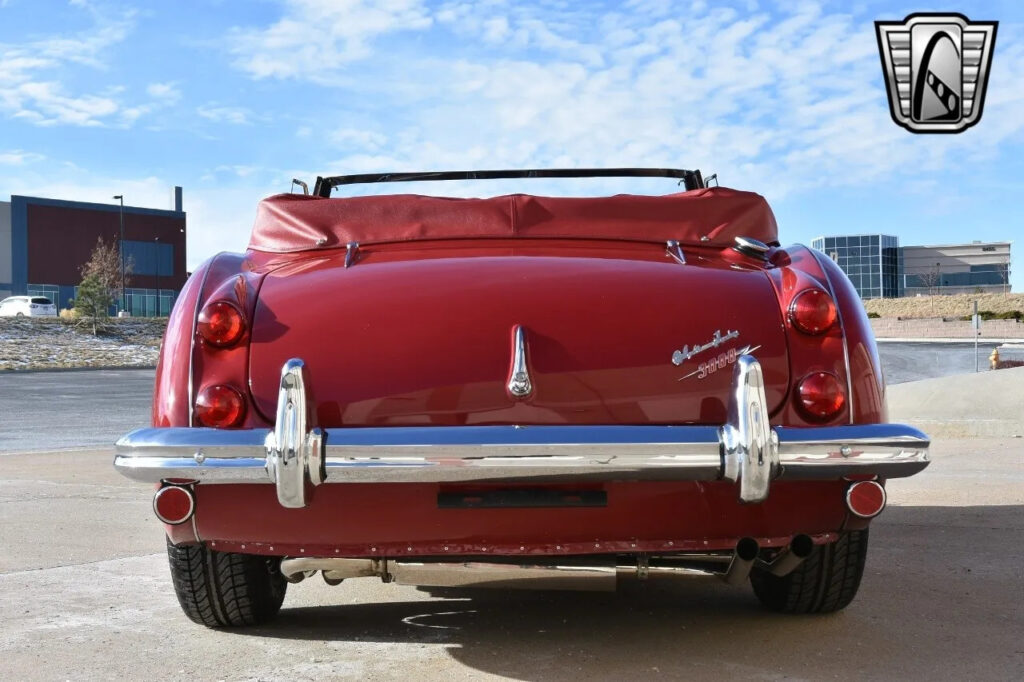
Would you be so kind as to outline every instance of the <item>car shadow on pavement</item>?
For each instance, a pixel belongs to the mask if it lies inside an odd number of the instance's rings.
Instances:
[[[1019,609],[1024,577],[1024,506],[891,507],[873,524],[866,570],[858,598],[842,613],[814,616],[777,615],[762,608],[748,587],[733,588],[712,577],[623,583],[617,593],[462,590],[430,590],[433,599],[284,609],[276,622],[237,634],[284,639],[444,644],[453,658],[471,668],[488,673],[529,680],[562,679],[569,675],[605,679],[621,679],[646,674],[674,675],[839,677],[966,678],[1005,677],[1008,671],[1024,669],[1024,654],[1017,638],[1024,629],[1024,610]]]

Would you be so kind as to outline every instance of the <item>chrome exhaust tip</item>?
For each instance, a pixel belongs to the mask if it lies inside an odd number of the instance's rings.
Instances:
[[[738,585],[742,583],[748,578],[760,551],[760,546],[754,538],[746,537],[738,541],[733,557],[721,579],[731,585]]]
[[[780,577],[787,575],[797,568],[814,550],[814,543],[812,538],[805,534],[800,534],[793,537],[789,546],[779,552],[771,562],[764,565],[764,569],[773,575]]]

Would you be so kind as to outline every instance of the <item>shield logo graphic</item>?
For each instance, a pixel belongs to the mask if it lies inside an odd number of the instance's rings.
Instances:
[[[998,21],[971,21],[961,14],[914,13],[901,22],[876,21],[875,26],[892,118],[899,125],[914,133],[959,133],[979,122],[981,118]]]

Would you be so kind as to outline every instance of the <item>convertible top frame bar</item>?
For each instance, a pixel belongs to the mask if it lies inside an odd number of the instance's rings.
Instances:
[[[662,168],[583,168],[579,169],[540,169],[494,170],[420,172],[384,173],[370,173],[317,178],[313,195],[328,198],[335,187],[343,185],[388,182],[499,179],[522,178],[570,178],[593,177],[663,177],[680,179],[687,191],[704,188],[705,184],[701,172],[697,170]]]

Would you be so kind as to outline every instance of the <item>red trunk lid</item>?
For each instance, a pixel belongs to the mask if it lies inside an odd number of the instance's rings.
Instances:
[[[766,275],[756,268],[740,269],[694,251],[683,266],[654,244],[617,242],[493,240],[380,245],[361,251],[352,267],[344,268],[345,252],[300,255],[266,277],[260,290],[251,343],[251,389],[258,410],[266,417],[273,417],[281,365],[292,356],[305,360],[321,426],[509,424],[722,424],[735,354],[748,347],[764,368],[767,400],[773,411],[784,399],[790,377],[781,310]],[[517,399],[508,392],[515,325],[523,326],[532,394]]]

